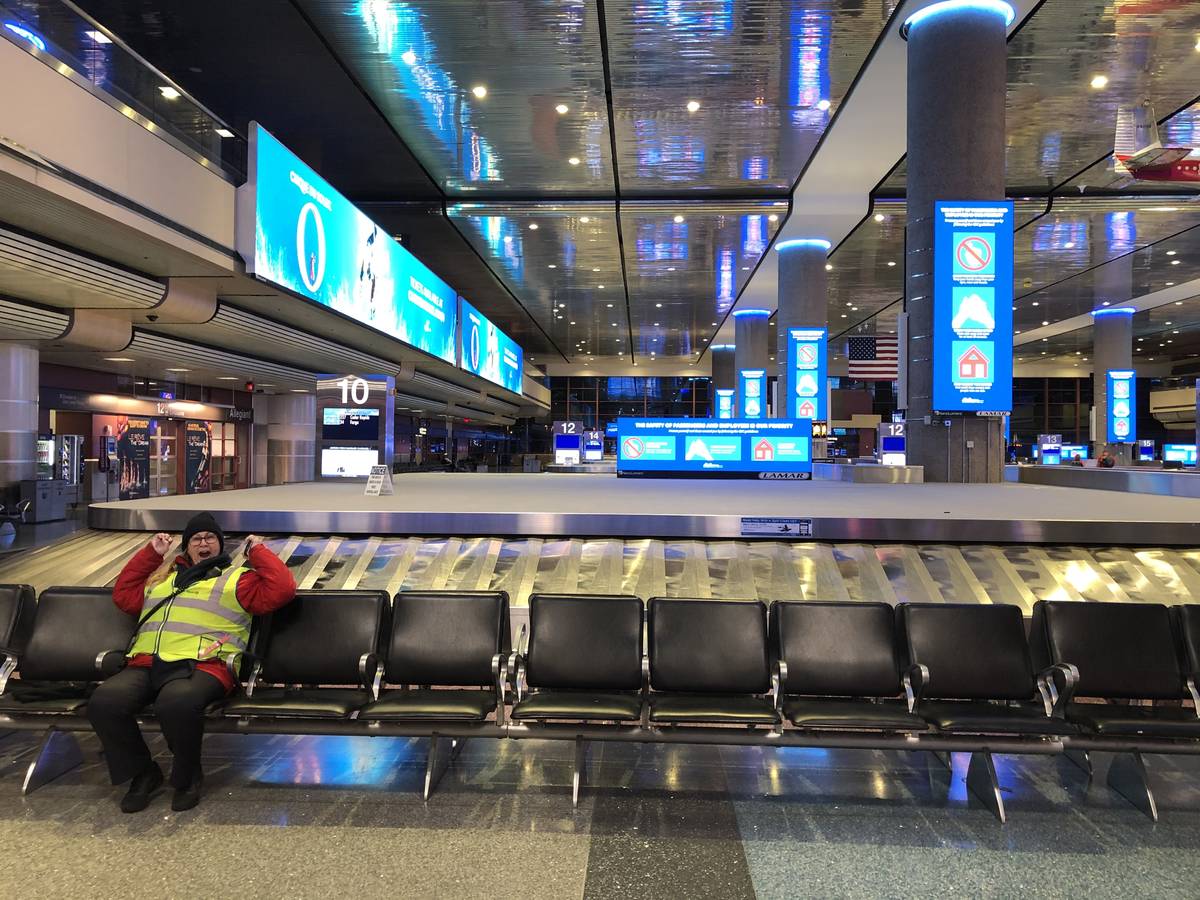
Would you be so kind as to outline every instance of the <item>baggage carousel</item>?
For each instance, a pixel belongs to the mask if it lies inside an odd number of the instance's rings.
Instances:
[[[361,484],[308,483],[205,494],[94,504],[89,509],[89,526],[107,530],[178,532],[194,512],[204,509],[213,512],[228,530],[279,534],[374,535],[447,535],[500,537],[729,540],[786,536],[833,542],[1079,544],[1200,547],[1200,499],[1028,484],[862,484],[822,481],[695,480],[630,479],[588,474],[508,474],[411,473],[396,476],[394,496],[366,497]]]

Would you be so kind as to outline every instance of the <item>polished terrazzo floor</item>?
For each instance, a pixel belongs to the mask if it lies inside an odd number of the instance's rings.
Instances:
[[[551,898],[802,897],[1196,897],[1200,882],[1200,759],[1150,757],[1158,778],[1161,821],[1156,825],[1103,786],[1107,760],[1099,756],[1095,783],[1064,760],[998,758],[1009,811],[1007,826],[968,799],[963,782],[967,757],[955,756],[953,775],[917,753],[593,744],[589,787],[576,811],[570,806],[571,743],[468,741],[428,805],[420,800],[424,742],[402,739],[211,736],[206,742],[206,797],[198,809],[175,815],[164,793],[142,815],[122,816],[104,776],[94,737],[81,738],[86,764],[22,799],[19,767],[0,768],[0,884],[10,897],[227,896],[233,883],[247,897],[496,897]],[[36,743],[26,734],[0,739],[0,761]]]

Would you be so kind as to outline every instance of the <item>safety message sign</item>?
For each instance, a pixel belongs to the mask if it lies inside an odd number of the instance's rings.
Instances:
[[[807,420],[770,419],[755,421],[743,417],[738,419],[648,419],[622,418],[618,420],[618,448],[617,469],[618,475],[705,475],[751,477],[770,479],[808,479],[811,474],[812,422]]]
[[[716,397],[715,419],[728,420],[734,418],[734,403],[735,391],[730,389],[719,389],[715,391]]]
[[[827,365],[826,360],[827,329],[810,329],[794,328],[788,330],[788,369],[791,374],[789,381],[791,395],[787,400],[787,415],[791,418],[823,421],[827,419],[826,398]]]
[[[1010,201],[935,202],[934,256],[933,406],[936,411],[1008,412],[1012,404],[1012,327],[1013,205]]]
[[[744,369],[739,371],[739,412],[743,418],[755,420],[766,418],[767,413],[766,396],[766,371],[761,369]]]
[[[1131,370],[1108,370],[1106,374],[1107,420],[1107,443],[1136,443],[1136,373]]]

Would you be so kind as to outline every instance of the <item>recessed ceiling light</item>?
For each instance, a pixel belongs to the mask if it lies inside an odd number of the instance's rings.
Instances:
[[[537,223],[532,223],[528,226],[530,231],[531,230],[538,230],[538,226],[539,227]]]
[[[473,95],[477,98],[482,99],[486,97],[488,92],[486,86],[482,85],[475,85],[471,90]]]
[[[1110,305],[1110,301],[1103,301],[1101,305],[1106,307]]]
[[[831,104],[828,99],[822,99],[816,104],[816,108],[820,111],[826,111],[830,108]]]
[[[887,267],[895,267],[897,262],[893,261],[888,261],[887,265],[889,266]]]
[[[657,308],[662,308],[663,303],[656,303],[655,306]]]
[[[415,53],[411,48],[400,55],[402,60],[402,61],[411,66],[415,64],[417,60]]]
[[[241,379],[236,376],[221,376],[217,378],[217,380],[228,381],[236,381]]]
[[[605,289],[605,285],[601,284],[600,284],[596,286],[599,289]]]
[[[833,268],[832,264],[826,264],[825,268],[827,272],[828,271],[832,271],[834,269]]]
[[[179,98],[181,94],[177,89],[171,86],[160,86],[159,90],[161,94],[165,99],[173,101]]]
[[[1048,320],[1043,320],[1042,323],[1043,326],[1047,326],[1049,324]]]
[[[744,271],[749,271],[751,267],[747,266],[743,266],[741,270]]]
[[[168,368],[164,371],[180,373],[185,373],[190,371],[190,369],[184,368]]]
[[[580,158],[572,156],[568,159],[568,163],[573,166],[576,166],[580,164]]]
[[[1037,301],[1033,301],[1031,305],[1034,307],[1035,307],[1039,306],[1039,302]]]
[[[1173,324],[1172,321],[1167,321],[1166,320],[1165,325],[1169,326]]]
[[[548,264],[548,268],[550,269],[554,269],[558,268],[556,264]]]
[[[778,221],[778,215],[776,214],[771,214],[767,217],[769,222],[774,222]]]
[[[1182,261],[1178,259],[1174,259],[1171,261],[1171,265],[1179,265]]]
[[[715,321],[711,323],[712,326],[716,326],[719,324]]]
[[[607,303],[606,306],[608,308],[612,308],[614,304],[612,303]]]
[[[579,221],[584,224],[588,224],[590,221],[590,217],[586,216],[582,216]]]
[[[1075,246],[1075,242],[1069,241],[1063,244],[1065,249],[1073,249]]]
[[[660,323],[659,322],[655,322],[653,323],[654,327],[659,327]]]
[[[1175,250],[1170,250],[1166,252],[1167,257],[1168,256],[1173,256],[1177,255],[1177,251]]]
[[[555,107],[556,112],[561,115],[565,115],[569,111],[569,107],[565,104],[561,103]]]
[[[1108,84],[1109,79],[1104,75],[1100,74],[1095,76],[1091,79],[1090,86],[1094,89],[1099,90],[1105,88]]]
[[[1175,285],[1175,282],[1165,282],[1165,286],[1169,287]],[[1184,303],[1181,301],[1177,301],[1176,300],[1175,305],[1181,305]]]
[[[674,216],[673,220],[676,224],[680,224],[685,221],[684,216],[678,214]]]
[[[575,321],[571,321],[569,324],[573,326],[577,325]]]
[[[875,222],[880,223],[884,222],[886,217],[882,213],[878,213],[873,216]]]
[[[668,267],[666,271],[668,272],[672,272],[676,271],[676,267]]]
[[[612,324],[612,327],[618,327],[618,323],[614,323],[616,322],[610,324]]]
[[[233,132],[228,129],[224,128],[216,128],[215,133],[220,137],[224,139],[230,139],[235,136]]]
[[[104,360],[106,361],[119,362],[132,362],[136,361],[132,358],[120,357],[105,357]]]
[[[694,112],[698,111],[700,107],[700,103],[696,100],[691,100],[687,102],[686,107],[689,112]]]
[[[291,389],[291,392],[296,393],[305,393],[303,394],[309,393],[306,389]]]
[[[88,30],[83,33],[97,44],[111,44],[112,40],[107,35],[100,31],[96,30]]]
[[[847,318],[847,314],[842,313],[840,317],[843,318]]]

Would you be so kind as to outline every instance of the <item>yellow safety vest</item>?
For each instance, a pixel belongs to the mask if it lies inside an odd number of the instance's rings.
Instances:
[[[142,624],[127,655],[155,654],[165,661],[217,659],[226,659],[246,650],[252,618],[239,603],[236,596],[237,581],[248,568],[232,566],[216,577],[197,581],[166,603]],[[146,593],[142,611],[148,610],[174,592],[175,575]]]

